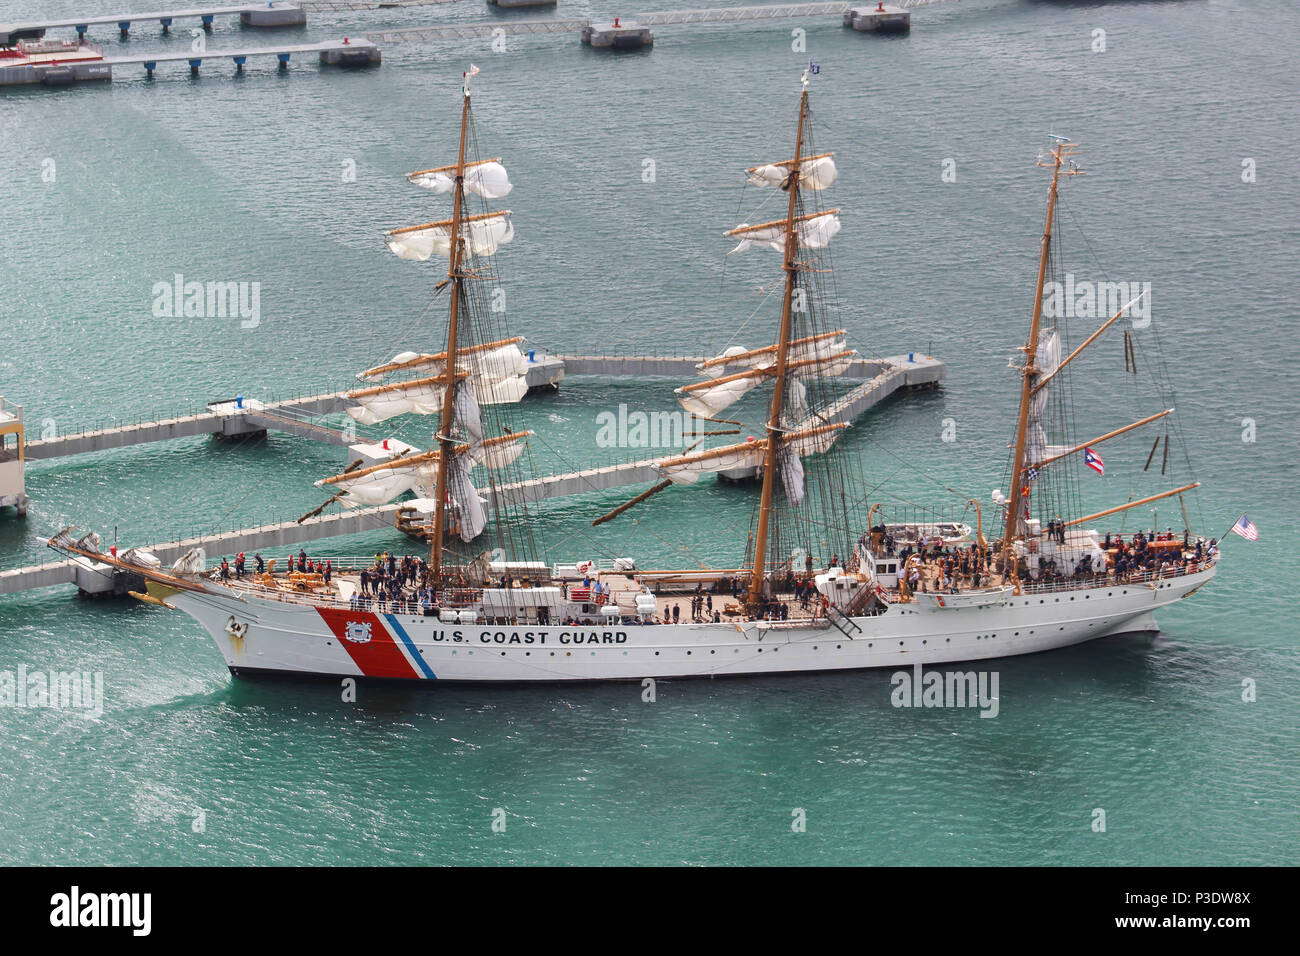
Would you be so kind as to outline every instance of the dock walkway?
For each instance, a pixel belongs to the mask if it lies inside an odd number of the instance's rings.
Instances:
[[[332,514],[144,546],[167,564],[198,546],[209,556],[270,550],[322,539],[391,527],[397,511],[405,505],[401,501],[375,507],[351,509]],[[937,386],[946,375],[945,363],[931,357],[913,353],[885,358],[857,360],[845,376],[864,380],[829,408],[825,417],[832,422],[850,422],[901,388]],[[536,502],[659,480],[655,457],[479,489],[491,508],[495,503]],[[230,422],[234,402],[217,404],[213,412],[28,444],[28,458],[47,458],[89,450],[85,443],[93,436],[116,444],[100,444],[101,449],[152,440],[211,433],[214,423]],[[261,426],[341,444],[342,433],[306,422],[295,416],[324,414],[341,409],[343,393],[329,393],[265,405],[251,401],[233,425],[250,432]],[[568,374],[618,377],[647,376],[682,378],[695,374],[695,365],[703,358],[561,356]],[[91,572],[68,559],[0,572],[0,596],[67,583],[85,584]],[[142,437],[145,428],[155,429],[155,437]],[[293,429],[321,429],[321,435]]]

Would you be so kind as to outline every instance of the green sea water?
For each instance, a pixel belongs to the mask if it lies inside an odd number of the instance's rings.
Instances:
[[[196,80],[174,65],[149,82],[131,66],[106,86],[0,91],[0,395],[24,406],[32,435],[159,417],[239,394],[265,399],[347,387],[357,369],[436,341],[441,311],[425,312],[436,270],[389,256],[378,230],[435,218],[443,206],[401,175],[453,159],[461,69],[480,64],[474,106],[481,153],[506,159],[517,239],[501,254],[511,325],[537,345],[572,354],[712,354],[729,344],[764,345],[771,314],[755,311],[777,265],[758,251],[728,260],[721,233],[756,211],[736,170],[789,156],[799,70],[813,57],[817,146],[838,153],[836,277],[851,346],[866,354],[931,353],[948,364],[944,388],[894,397],[860,420],[844,440],[882,497],[960,507],[1003,483],[1014,380],[1005,363],[1025,335],[1047,181],[1033,159],[1052,131],[1083,142],[1086,171],[1064,188],[1067,262],[1082,276],[1152,283],[1152,327],[1177,394],[1181,449],[1203,486],[1189,503],[1198,531],[1217,536],[1244,510],[1261,529],[1258,543],[1231,538],[1215,582],[1159,616],[1163,632],[998,662],[1000,711],[892,708],[889,673],[661,682],[651,703],[638,684],[535,688],[363,686],[353,704],[333,685],[234,681],[197,623],[159,608],[78,598],[69,586],[0,598],[0,668],[102,673],[104,714],[0,706],[0,859],[7,863],[213,864],[458,863],[1288,864],[1297,859],[1300,692],[1293,590],[1297,435],[1295,263],[1300,202],[1294,158],[1300,13],[1288,2],[1065,3],[969,0],[915,11],[909,37],[880,39],[843,30],[834,18],[658,30],[653,51],[607,56],[564,36],[386,46],[381,68],[357,73],[251,63],[243,77],[213,60]],[[28,517],[0,516],[0,568],[50,560],[40,539],[71,523],[131,545],[294,518],[321,502],[311,482],[341,465],[341,451],[274,434],[256,443],[189,439],[30,465]],[[557,559],[631,554],[643,563],[736,561],[749,523],[753,490],[709,483],[659,494],[628,519],[592,529],[589,521],[628,496],[620,490],[548,503],[533,521]],[[671,410],[673,382],[576,380],[517,409],[540,474],[640,457],[639,451],[597,446],[597,415],[618,407]],[[260,321],[154,318],[152,288],[175,277],[260,283]],[[1079,428],[1097,434],[1131,419],[1120,346],[1109,339],[1075,378]],[[299,42],[382,27],[502,16],[469,0],[409,11],[314,15]],[[1125,500],[1150,438],[1107,443],[1107,477],[1084,487],[1089,507]],[[119,12],[117,3],[15,0],[4,19]],[[312,548],[339,556],[407,546],[389,527]],[[103,30],[106,52],[176,49],[191,40],[140,27],[128,43]],[[360,434],[428,444],[428,419],[404,419]],[[210,49],[271,41],[226,20],[207,40]],[[634,12],[561,0],[560,17]]]

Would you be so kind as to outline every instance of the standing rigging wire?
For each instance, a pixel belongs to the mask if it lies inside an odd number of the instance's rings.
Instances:
[[[1147,368],[1153,370],[1150,380],[1157,392],[1157,397],[1162,408],[1177,408],[1177,389],[1169,373],[1164,352],[1155,323],[1151,322],[1143,331],[1148,333],[1153,342],[1152,352],[1154,359],[1148,357],[1146,350],[1142,348],[1139,336],[1130,336],[1131,346],[1136,353],[1140,351],[1142,356],[1138,369]],[[1165,434],[1172,430],[1177,440],[1187,474],[1192,481],[1198,480],[1190,453],[1190,444],[1186,441],[1181,416],[1176,414],[1164,419]],[[1074,218],[1072,210],[1067,210],[1084,243],[1089,255],[1103,277],[1109,281],[1109,276],[1088,237]],[[1205,518],[1200,495],[1195,495],[1192,500],[1201,526],[1209,527]],[[1132,392],[1136,396],[1138,379],[1134,378]],[[1147,309],[1152,306],[1148,300]]]

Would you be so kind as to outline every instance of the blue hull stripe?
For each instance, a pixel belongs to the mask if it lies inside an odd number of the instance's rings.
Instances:
[[[427,679],[436,679],[436,676],[427,664],[422,656],[416,648],[412,640],[397,619],[396,615],[386,613],[384,616],[396,634],[406,647],[415,663]]]

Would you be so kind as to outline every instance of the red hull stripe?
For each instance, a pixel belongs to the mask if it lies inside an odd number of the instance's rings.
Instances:
[[[417,678],[421,676],[396,644],[388,630],[377,616],[370,612],[317,607],[317,611],[364,676],[392,678]]]

